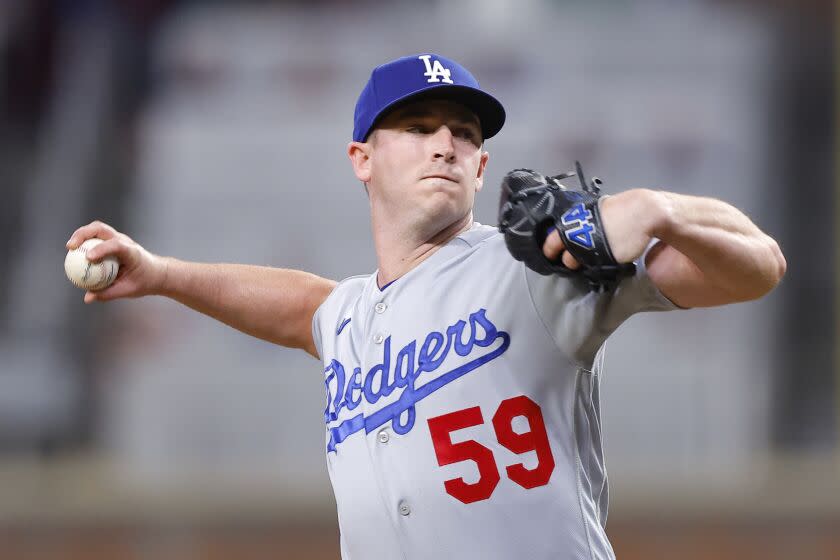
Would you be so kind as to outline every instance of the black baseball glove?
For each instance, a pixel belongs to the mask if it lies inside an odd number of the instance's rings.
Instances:
[[[635,265],[619,263],[613,256],[603,228],[599,207],[601,181],[595,177],[588,185],[580,165],[576,161],[576,172],[549,177],[528,169],[515,169],[505,176],[502,183],[499,210],[499,230],[504,234],[507,247],[515,259],[523,261],[526,266],[543,275],[558,274],[566,276],[579,276],[585,278],[593,290],[600,291],[610,289],[622,279],[635,273]],[[566,249],[582,266],[575,270],[566,267],[561,261],[551,261],[543,255],[543,245],[552,228],[556,228],[563,240]],[[582,190],[570,190],[559,181],[577,175]]]

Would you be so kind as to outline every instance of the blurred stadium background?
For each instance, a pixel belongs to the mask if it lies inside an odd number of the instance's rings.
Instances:
[[[300,268],[337,279],[375,269],[365,198],[345,158],[355,99],[374,64],[422,50],[444,53],[466,64],[507,106],[507,128],[487,145],[491,158],[486,191],[478,199],[477,220],[495,224],[496,185],[507,169],[523,166],[560,173],[578,158],[614,192],[638,185],[719,197],[736,204],[782,244],[790,266],[782,286],[762,301],[727,308],[633,317],[611,340],[603,389],[607,460],[613,485],[609,531],[619,559],[840,559],[840,449],[838,441],[837,281],[838,277],[835,6],[830,1],[686,0],[476,0],[354,1],[0,0],[0,246],[7,270],[0,277],[0,559],[338,558],[337,520],[323,457],[323,387],[318,363],[305,355],[247,337],[161,298],[88,306],[63,276],[64,241],[75,228],[94,219],[105,220],[157,253],[193,260],[239,262]]]

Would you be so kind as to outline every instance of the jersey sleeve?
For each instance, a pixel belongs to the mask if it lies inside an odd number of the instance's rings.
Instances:
[[[636,275],[624,279],[614,290],[601,293],[592,292],[584,280],[554,275],[544,276],[526,268],[525,274],[529,292],[536,312],[560,350],[571,359],[590,370],[597,353],[606,338],[634,313],[645,311],[665,311],[679,308],[660,292],[648,275],[645,263],[648,253],[658,240],[653,239],[638,261]]]
[[[319,358],[323,359],[321,327],[323,311],[325,302],[322,302],[313,315],[312,323],[311,325],[313,341]]]
[[[341,280],[314,313],[311,325],[313,341],[320,359],[324,360],[324,347],[326,342],[328,352],[332,346],[332,342],[336,334],[336,327],[340,314],[346,311],[364,287],[367,276],[353,276]]]

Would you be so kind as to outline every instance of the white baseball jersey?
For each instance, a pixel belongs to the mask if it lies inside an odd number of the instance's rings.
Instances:
[[[641,258],[636,276],[624,280],[613,292],[595,294],[583,282],[559,276],[539,276],[511,257],[497,228],[475,224],[399,279],[380,289],[376,273],[343,280],[316,312],[313,321],[313,338],[323,362],[326,391],[326,456],[337,503],[343,559],[514,559],[597,560],[615,558],[605,533],[608,493],[601,442],[599,386],[603,341],[633,312],[675,308],[649,280]]]

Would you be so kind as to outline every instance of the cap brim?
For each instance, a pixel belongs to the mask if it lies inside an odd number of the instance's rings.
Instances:
[[[465,106],[474,112],[480,121],[483,140],[489,139],[498,133],[504,125],[506,114],[502,104],[492,96],[480,90],[466,86],[442,84],[411,93],[395,100],[383,108],[371,125],[368,132],[368,136],[388,113],[407,103],[424,99],[442,99],[451,100]]]

